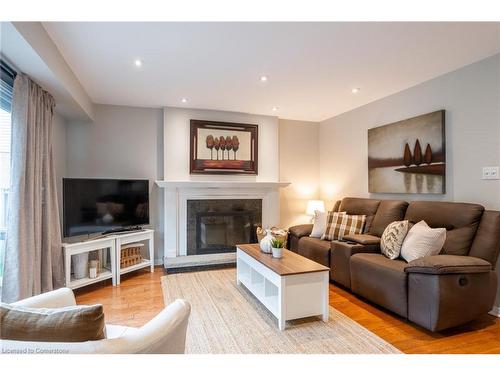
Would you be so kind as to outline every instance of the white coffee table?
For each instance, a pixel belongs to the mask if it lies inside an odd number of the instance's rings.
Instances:
[[[329,268],[288,250],[284,249],[282,258],[278,259],[274,258],[269,254],[261,253],[259,244],[237,245],[237,285],[243,284],[278,320],[280,330],[284,330],[286,321],[301,318],[321,315],[323,321],[328,321],[329,301]]]

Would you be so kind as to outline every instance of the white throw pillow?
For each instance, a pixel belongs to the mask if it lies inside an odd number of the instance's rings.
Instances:
[[[397,259],[400,255],[402,245],[408,232],[409,224],[408,220],[401,221],[395,221],[389,224],[384,231],[381,237],[380,245],[382,254],[391,259]]]
[[[408,262],[428,256],[437,255],[439,254],[446,240],[446,228],[430,228],[425,221],[422,220],[413,226],[408,232],[401,249],[401,256]]]
[[[328,213],[316,210],[314,211],[313,224],[313,228],[311,234],[309,235],[310,237],[319,238],[324,234],[326,229],[327,214]]]

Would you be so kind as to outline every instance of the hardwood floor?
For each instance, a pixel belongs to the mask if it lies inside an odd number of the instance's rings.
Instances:
[[[396,347],[405,353],[420,353],[424,354],[441,353],[493,353],[500,354],[500,319],[490,315],[486,315],[475,321],[466,325],[440,333],[432,333],[402,319],[393,314],[373,305],[330,283],[330,305],[336,309]],[[164,275],[162,267],[156,267],[154,274],[146,270],[141,270],[124,276],[120,286],[113,287],[109,281],[93,285],[76,291],[77,303],[82,304],[101,303],[104,307],[107,323],[118,324],[137,327],[143,325],[158,313],[164,307],[160,279]]]

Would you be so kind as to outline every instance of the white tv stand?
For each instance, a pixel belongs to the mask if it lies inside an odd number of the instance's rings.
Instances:
[[[154,271],[154,230],[147,229],[137,231],[117,233],[89,240],[72,243],[63,243],[62,246],[64,254],[65,272],[65,278],[66,286],[72,289],[75,289],[102,281],[112,279],[112,285],[120,285],[120,275],[150,266],[151,273]],[[97,250],[103,250],[100,257],[103,267],[97,278],[91,278],[87,277],[80,279],[74,279],[71,275],[71,256]],[[144,241],[148,241],[149,259],[144,259],[141,263],[121,269],[120,267],[121,249],[121,245]],[[110,255],[110,269],[104,268],[107,263],[107,252],[108,248]]]

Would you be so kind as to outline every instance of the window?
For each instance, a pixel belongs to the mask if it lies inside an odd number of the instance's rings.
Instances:
[[[10,165],[11,133],[11,109],[13,89],[13,85],[15,73],[4,61],[0,60],[0,286],[2,285],[3,267],[4,262],[5,244],[7,225],[7,206],[10,183]]]

